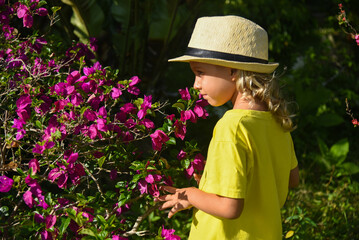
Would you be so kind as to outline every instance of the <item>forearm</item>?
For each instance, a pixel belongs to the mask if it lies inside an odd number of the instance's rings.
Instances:
[[[186,193],[188,200],[192,206],[200,210],[212,215],[222,218],[230,219],[234,219],[239,217],[242,211],[244,203],[244,199],[237,199],[224,197],[214,194],[205,192],[198,189],[198,188],[191,187],[184,189]]]

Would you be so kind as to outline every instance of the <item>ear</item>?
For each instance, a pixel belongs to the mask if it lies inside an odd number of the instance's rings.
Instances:
[[[231,69],[231,79],[232,81],[236,81],[238,77],[239,70],[237,69]]]

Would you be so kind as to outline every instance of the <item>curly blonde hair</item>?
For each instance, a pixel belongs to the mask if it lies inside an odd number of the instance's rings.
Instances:
[[[236,82],[237,88],[243,95],[243,99],[249,99],[249,101],[259,101],[265,103],[267,108],[286,131],[291,131],[295,128],[293,124],[292,117],[295,116],[289,112],[288,106],[288,102],[281,97],[279,85],[277,81],[277,77],[274,73],[273,75],[247,71],[237,70],[237,80]]]

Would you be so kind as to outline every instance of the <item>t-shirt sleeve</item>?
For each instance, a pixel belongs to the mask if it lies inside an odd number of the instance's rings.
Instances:
[[[232,198],[245,198],[247,181],[247,156],[245,147],[243,144],[233,141],[212,141],[209,148],[208,157],[209,161],[206,162],[205,181],[202,188],[202,190],[222,196]]]

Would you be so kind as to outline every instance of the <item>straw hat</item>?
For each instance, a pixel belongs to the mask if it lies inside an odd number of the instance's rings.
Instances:
[[[253,22],[241,17],[235,16],[217,16],[215,17],[203,17],[198,19],[194,29],[187,49],[184,56],[168,60],[171,62],[190,62],[192,61],[206,63],[244,70],[262,73],[272,73],[277,67],[279,63],[268,63],[268,37],[266,31],[261,27]]]

